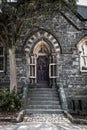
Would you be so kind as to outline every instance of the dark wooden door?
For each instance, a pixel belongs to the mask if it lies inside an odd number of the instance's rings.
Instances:
[[[39,56],[37,60],[37,82],[40,83],[48,83],[49,79],[49,61],[47,56]]]

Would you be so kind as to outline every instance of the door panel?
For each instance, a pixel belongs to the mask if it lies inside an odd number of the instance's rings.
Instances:
[[[49,79],[49,61],[47,56],[39,56],[37,60],[37,82],[40,83],[48,83]]]

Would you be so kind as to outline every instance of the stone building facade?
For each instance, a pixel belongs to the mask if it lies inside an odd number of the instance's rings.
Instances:
[[[69,107],[67,108],[70,112],[77,113],[87,113],[87,18],[83,13],[84,9],[87,13],[87,7],[78,7],[78,13],[76,14],[71,11],[70,9],[68,13],[61,12],[61,13],[56,12],[53,13],[48,17],[44,20],[40,21],[38,26],[31,28],[30,27],[25,25],[24,30],[24,35],[21,36],[20,43],[18,47],[16,49],[16,62],[17,76],[17,80],[18,88],[25,87],[26,83],[27,84],[32,87],[38,84],[46,84],[49,86],[54,87],[56,86],[60,95],[61,99],[62,97],[63,106],[61,107],[65,107],[64,104]],[[9,74],[10,76],[9,69],[9,59],[8,52],[6,52],[6,50],[1,48],[1,52],[0,54],[3,59],[5,63],[1,68],[0,75],[0,86],[9,86],[10,81]]]

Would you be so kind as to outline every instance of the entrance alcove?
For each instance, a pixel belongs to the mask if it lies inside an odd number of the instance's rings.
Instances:
[[[38,42],[34,48],[34,52],[33,52],[35,56],[36,54],[36,78],[37,76],[36,81],[38,84],[48,84],[49,82],[49,62],[50,50],[49,46],[47,46],[46,42],[45,42],[42,40]]]
[[[49,36],[47,32],[43,32],[43,33],[38,32],[37,35],[33,35],[28,41],[25,48],[27,63],[27,82],[32,85],[45,84],[47,84],[49,86],[54,86],[56,85],[57,77],[57,59],[59,55],[60,51],[60,48],[58,43],[56,39],[50,34],[49,33]],[[35,40],[32,40],[33,39]]]
[[[56,57],[55,53],[52,53],[51,50],[50,46],[43,40],[42,40],[37,43],[36,44],[33,49],[33,51],[30,56],[29,59],[30,57],[30,84],[45,84],[49,85],[56,84]]]

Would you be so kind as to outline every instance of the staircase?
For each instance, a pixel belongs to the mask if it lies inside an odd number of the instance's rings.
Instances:
[[[39,86],[32,88],[29,89],[27,103],[26,112],[25,110],[26,114],[35,113],[46,113],[44,114],[48,113],[46,114],[52,113],[50,114],[54,113],[56,114],[57,113],[62,113],[61,104],[60,106],[59,96],[57,91],[56,88],[50,88],[46,86],[41,85],[41,87],[39,84]]]

